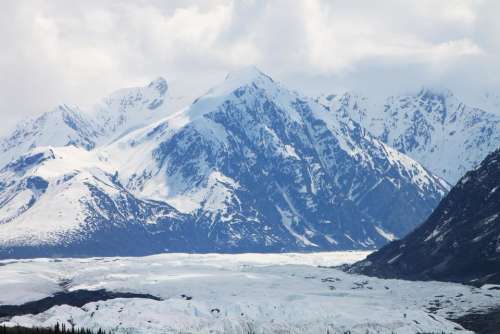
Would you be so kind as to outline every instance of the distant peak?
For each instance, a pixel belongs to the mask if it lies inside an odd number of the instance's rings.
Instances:
[[[260,70],[254,65],[253,65],[243,67],[231,72],[226,76],[225,80],[228,81],[238,83],[247,83],[262,80],[273,82],[273,79],[264,73]]]
[[[452,91],[446,88],[428,87],[424,87],[422,88],[421,88],[418,94],[418,96],[427,98],[432,97],[441,97],[448,98],[453,96],[454,95]]]
[[[165,94],[168,89],[168,85],[166,79],[160,76],[160,77],[157,78],[150,83],[149,82],[148,88],[153,88],[157,90],[161,95]]]

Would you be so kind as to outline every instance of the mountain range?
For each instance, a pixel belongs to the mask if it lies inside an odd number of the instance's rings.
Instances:
[[[468,171],[476,166],[491,152],[500,147],[500,117],[497,113],[470,106],[463,102],[450,91],[445,89],[423,89],[415,94],[388,97],[381,102],[361,95],[350,93],[322,96],[317,100],[344,117],[353,119],[369,131],[377,138],[401,152],[411,157],[435,174],[445,179],[449,183],[454,184]],[[495,96],[489,96],[490,105],[495,106]]]
[[[158,78],[145,87],[127,88],[116,91],[95,105],[89,110],[83,111],[75,106],[61,105],[48,112],[44,113],[38,117],[21,122],[7,135],[0,139],[0,165],[4,165],[24,154],[33,148],[46,146],[59,147],[70,145],[88,150],[105,145],[128,132],[156,121],[166,116],[179,106],[179,100],[168,95],[168,86],[166,80],[162,78]]]
[[[257,252],[356,249],[375,249],[411,231],[429,215],[449,189],[449,184],[416,161],[390,146],[351,115],[321,101],[290,90],[254,67],[249,67],[228,75],[226,79],[189,105],[179,109],[169,95],[166,80],[159,78],[145,87],[119,90],[86,112],[74,107],[63,106],[32,120],[24,122],[0,141],[2,168],[0,172],[0,257],[112,255],[138,255],[169,251],[198,252]]]

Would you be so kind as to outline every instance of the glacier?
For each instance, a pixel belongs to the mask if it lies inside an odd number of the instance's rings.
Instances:
[[[96,330],[100,328],[119,333],[297,333],[344,333],[349,330],[352,334],[379,333],[471,333],[458,324],[457,319],[473,310],[478,312],[495,306],[500,296],[500,291],[487,286],[480,288],[453,283],[435,282],[416,282],[382,279],[346,273],[332,266],[348,263],[364,258],[368,252],[324,252],[303,254],[163,254],[145,257],[115,257],[76,259],[45,259],[1,261],[0,279],[4,288],[0,301],[0,305],[18,305],[60,293],[82,290],[97,290],[149,294],[161,300],[138,298],[120,298],[88,303],[79,308],[66,305],[54,306],[42,313],[21,315],[3,320],[7,326],[52,326],[57,323]]]

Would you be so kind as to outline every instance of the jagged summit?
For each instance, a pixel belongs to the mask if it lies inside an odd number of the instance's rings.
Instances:
[[[221,103],[230,98],[239,98],[244,99],[245,93],[249,96],[257,97],[262,94],[272,95],[275,96],[281,93],[282,87],[279,83],[274,81],[271,77],[264,73],[254,66],[246,66],[230,73],[226,76],[225,80],[212,88],[205,94],[196,99],[190,107],[186,110],[186,115],[192,120],[204,115],[215,110]],[[254,112],[256,109],[248,110]]]

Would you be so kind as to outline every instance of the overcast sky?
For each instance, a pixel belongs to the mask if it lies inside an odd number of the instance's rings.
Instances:
[[[487,90],[500,93],[500,0],[350,0],[303,0],[260,1],[256,0],[220,0],[180,1],[140,0],[132,1],[2,0],[0,14],[0,37],[2,41],[0,56],[0,114],[2,118],[2,130],[20,119],[47,111],[59,104],[90,105],[117,88],[146,84],[160,75],[167,78],[173,95],[195,96],[222,80],[227,72],[252,63],[277,80],[308,93],[354,90],[362,93],[382,95],[409,91],[427,85],[450,88],[460,95],[470,98]]]

